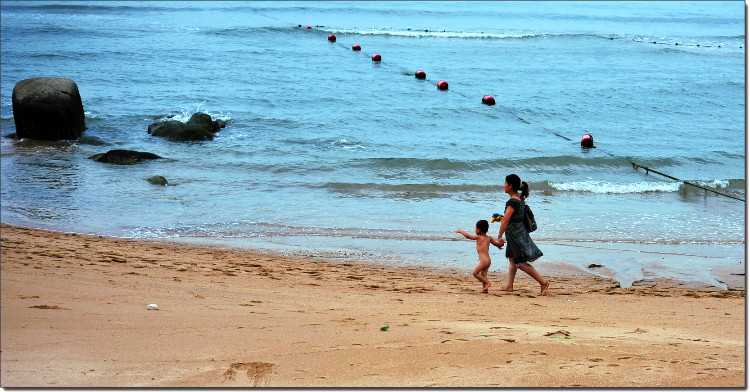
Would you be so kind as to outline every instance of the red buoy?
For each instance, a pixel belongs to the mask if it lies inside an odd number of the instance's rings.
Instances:
[[[381,60],[381,55],[377,54],[373,54],[372,57],[372,61],[380,62]]]
[[[353,51],[361,51],[361,46],[359,45],[353,45],[352,48]]]
[[[440,90],[447,90],[448,88],[448,84],[446,81],[442,80],[440,80],[437,84],[437,88]]]
[[[580,142],[582,147],[590,148],[594,147],[594,143],[593,138],[590,134],[584,134]]]
[[[416,71],[415,76],[418,79],[425,79],[426,77],[426,73],[424,71],[418,70],[420,71]]]
[[[495,101],[494,97],[488,95],[484,95],[482,99],[482,103],[488,105],[495,105]]]
[[[311,29],[311,26],[307,26],[306,29]]]
[[[328,40],[332,42],[335,42],[336,40],[336,36],[332,34],[328,36]]]

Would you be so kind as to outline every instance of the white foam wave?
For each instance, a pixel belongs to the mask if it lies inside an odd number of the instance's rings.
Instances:
[[[345,139],[341,139],[340,141],[335,141],[331,142],[331,145],[335,147],[340,147],[346,150],[362,149],[366,148],[360,144],[356,142],[352,142]]]
[[[716,188],[720,189],[723,188],[727,188],[729,185],[729,180],[713,180],[711,181],[696,181],[695,183],[702,186],[710,188]]]
[[[619,182],[597,181],[582,181],[578,182],[550,182],[549,185],[554,189],[562,191],[598,193],[605,194],[624,194],[635,193],[658,192],[675,192],[679,190],[682,184],[681,182]]]
[[[182,122],[186,122],[196,113],[204,113],[210,115],[213,120],[220,119],[224,121],[228,122],[232,119],[228,114],[212,112],[203,108],[203,106],[207,101],[203,101],[199,103],[187,105],[179,108],[180,113],[166,116],[160,120],[164,121],[169,120],[174,120]]]

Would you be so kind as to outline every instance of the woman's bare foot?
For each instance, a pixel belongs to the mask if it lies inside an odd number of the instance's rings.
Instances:
[[[547,281],[541,285],[541,295],[546,295],[546,293],[549,287],[550,283],[550,281]]]
[[[507,286],[505,287],[497,290],[500,291],[502,291],[511,292],[515,290],[511,287],[507,287]]]

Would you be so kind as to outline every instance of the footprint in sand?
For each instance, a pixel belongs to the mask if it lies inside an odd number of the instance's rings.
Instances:
[[[248,378],[252,382],[253,387],[257,387],[262,383],[267,385],[269,376],[273,371],[275,365],[271,363],[257,362],[251,362],[249,363],[235,363],[231,364],[229,369],[224,374],[224,381],[229,380],[236,381],[237,371],[245,370]]]
[[[71,310],[69,309],[57,306],[51,305],[53,306],[47,305],[38,305],[34,306],[30,306],[29,308],[43,309],[62,310]]]
[[[556,338],[570,338],[570,332],[569,332],[565,330],[559,330],[557,331],[545,333],[544,336]]]

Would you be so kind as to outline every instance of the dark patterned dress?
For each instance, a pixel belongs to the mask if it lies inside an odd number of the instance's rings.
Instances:
[[[523,222],[525,203],[520,200],[511,197],[506,203],[506,207],[511,206],[514,210],[505,231],[506,243],[506,258],[511,258],[516,265],[527,264],[544,255],[532,240]]]

